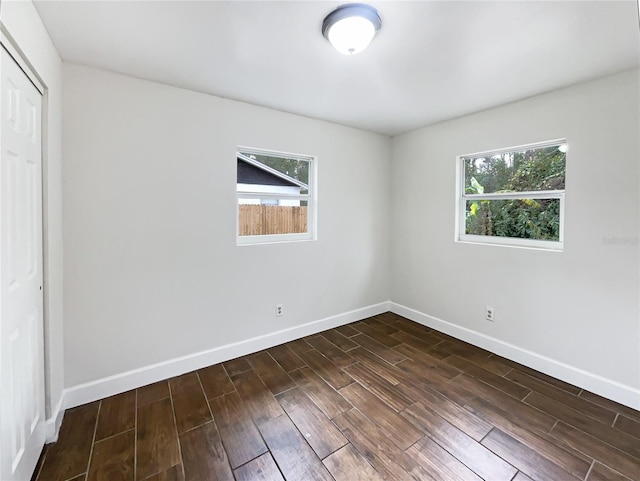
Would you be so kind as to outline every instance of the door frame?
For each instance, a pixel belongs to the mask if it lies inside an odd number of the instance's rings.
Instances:
[[[45,421],[46,442],[56,441],[64,412],[62,405],[54,406],[51,396],[51,377],[50,372],[51,360],[49,319],[50,313],[48,267],[49,263],[48,202],[47,188],[49,179],[48,166],[49,139],[47,135],[48,129],[49,94],[46,84],[18,44],[0,20],[0,48],[4,47],[22,70],[30,81],[42,95],[41,124],[41,175],[42,223],[42,275],[43,293],[42,330],[44,351],[43,355],[44,365],[42,366],[44,377],[45,411]]]

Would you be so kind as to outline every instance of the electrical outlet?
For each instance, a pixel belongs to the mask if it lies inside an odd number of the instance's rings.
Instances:
[[[275,308],[275,312],[276,316],[282,316],[283,314],[283,305],[281,304],[277,304]]]
[[[490,306],[486,306],[485,309],[485,319],[493,322],[495,319],[495,312],[494,308]]]

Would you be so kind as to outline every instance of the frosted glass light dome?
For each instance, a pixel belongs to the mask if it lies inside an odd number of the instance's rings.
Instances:
[[[329,14],[324,20],[322,30],[323,34],[335,48],[339,52],[346,55],[353,55],[358,53],[365,49],[370,43],[381,26],[381,20],[377,12],[373,7],[363,4],[349,4],[340,7]]]

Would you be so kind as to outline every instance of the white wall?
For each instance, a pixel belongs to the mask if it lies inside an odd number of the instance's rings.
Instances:
[[[349,128],[79,66],[64,66],[65,387],[75,390],[157,365],[153,375],[161,376],[164,362],[256,338],[392,300],[396,311],[624,403],[640,407],[639,230],[639,72],[633,71],[572,87],[401,135],[393,139]],[[455,155],[564,137],[568,139],[565,249],[563,253],[454,243]],[[319,156],[318,240],[314,242],[239,247],[235,245],[235,147],[241,145]],[[496,309],[496,321],[488,324],[483,315],[487,303]],[[275,318],[274,304],[283,303],[286,315]],[[103,394],[121,386],[115,382]]]
[[[413,316],[531,362],[537,367],[640,408],[640,372],[639,263],[639,131],[639,79],[637,70],[553,92],[405,134],[393,139],[391,182],[392,211],[391,264],[391,300],[414,311]],[[456,155],[566,137],[570,148],[567,157],[565,243],[564,253],[458,243],[454,241]],[[493,324],[484,320],[484,305],[494,306],[497,319]],[[618,245],[609,244],[606,239],[618,239]]]
[[[22,53],[46,88],[43,111],[46,125],[43,135],[43,154],[44,254],[44,271],[45,289],[44,293],[45,339],[46,414],[49,419],[49,436],[55,435],[58,431],[56,425],[61,419],[58,415],[64,386],[63,355],[63,266],[61,140],[62,122],[62,63],[31,1],[3,1],[0,7],[0,20],[8,33]]]
[[[391,140],[384,136],[85,67],[64,64],[64,151],[65,385],[69,387],[300,325],[389,300],[388,167]],[[318,241],[236,247],[236,147],[240,145],[318,156]],[[283,303],[285,316],[275,318],[275,303]]]

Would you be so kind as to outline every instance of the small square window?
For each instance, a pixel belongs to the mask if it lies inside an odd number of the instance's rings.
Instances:
[[[561,250],[563,246],[564,202],[567,145],[565,140],[549,142],[458,157],[458,203],[456,229],[456,239],[460,241]]]
[[[315,173],[315,157],[239,147],[237,151],[237,193],[238,203],[237,244],[249,244],[309,240],[315,238],[315,193],[314,189]]]

